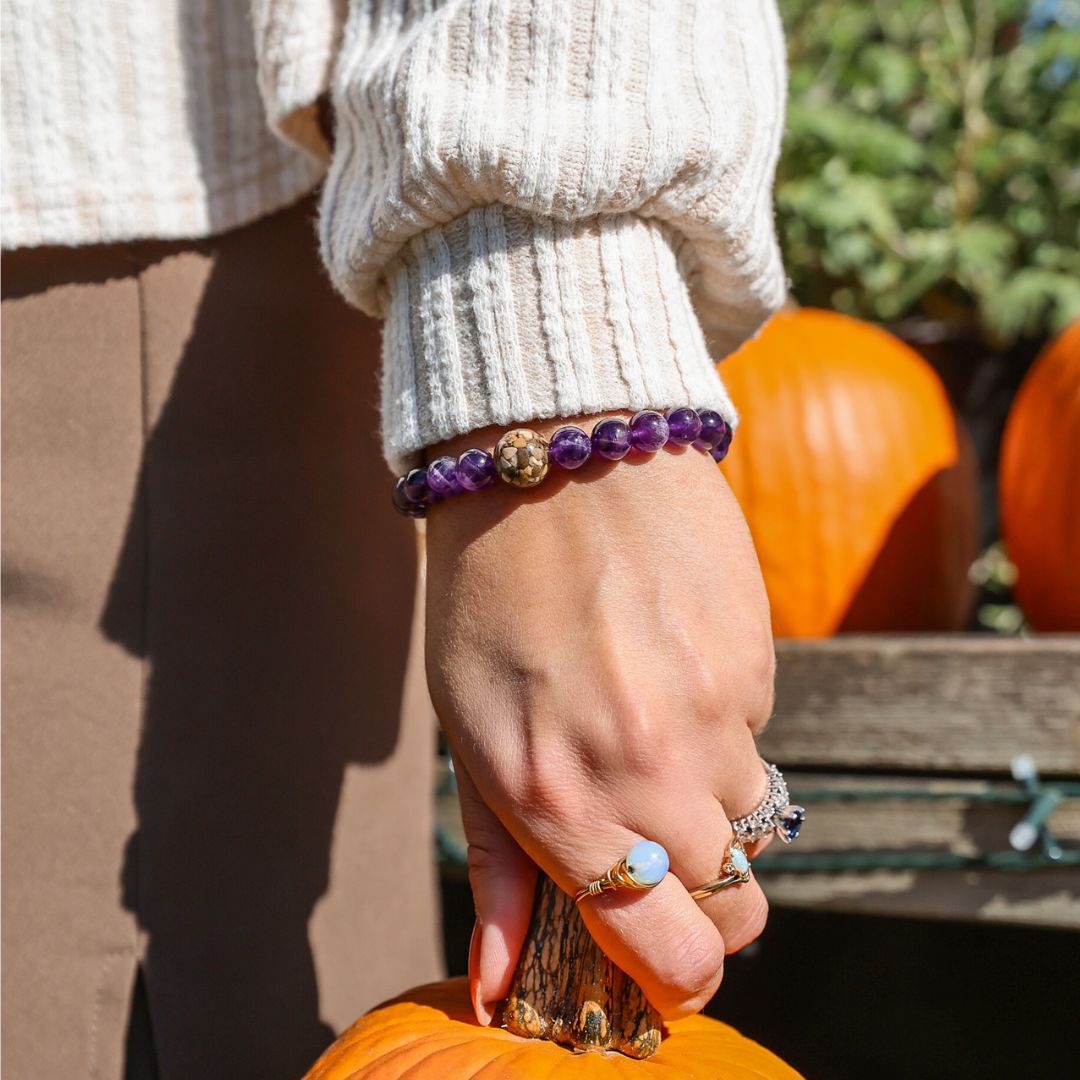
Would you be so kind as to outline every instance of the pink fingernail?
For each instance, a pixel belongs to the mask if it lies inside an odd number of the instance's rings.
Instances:
[[[470,941],[469,954],[469,964],[470,996],[478,1023],[484,1026],[489,1026],[492,1019],[491,1013],[484,1005],[482,992],[481,969],[482,926],[478,917],[475,922]]]

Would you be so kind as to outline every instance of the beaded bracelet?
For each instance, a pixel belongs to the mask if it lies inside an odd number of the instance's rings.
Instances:
[[[491,486],[497,477],[518,488],[532,488],[545,479],[552,463],[564,470],[578,470],[593,454],[610,461],[622,460],[632,449],[645,454],[655,453],[669,442],[682,446],[692,446],[720,462],[726,457],[734,432],[717,412],[684,406],[667,410],[665,414],[652,410],[639,411],[627,422],[613,417],[596,422],[590,435],[576,426],[559,427],[548,440],[528,428],[513,429],[500,436],[493,453],[478,449],[467,449],[457,458],[441,456],[425,467],[416,468],[396,481],[392,494],[393,505],[403,516],[426,517],[427,508],[440,500],[466,492],[476,492]]]

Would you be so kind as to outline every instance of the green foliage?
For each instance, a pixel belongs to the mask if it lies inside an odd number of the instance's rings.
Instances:
[[[885,321],[916,315],[978,323],[989,340],[1002,345],[1020,336],[1056,332],[1080,314],[1080,0],[779,0],[787,31],[791,80],[787,133],[778,175],[777,206],[786,259],[798,301]]]

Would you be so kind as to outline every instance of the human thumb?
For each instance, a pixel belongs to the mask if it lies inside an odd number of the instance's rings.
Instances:
[[[537,868],[482,799],[467,772],[455,761],[455,769],[468,848],[468,869],[477,917],[469,952],[470,993],[478,1022],[488,1027],[494,1021],[496,1005],[507,995],[528,929],[537,879]]]

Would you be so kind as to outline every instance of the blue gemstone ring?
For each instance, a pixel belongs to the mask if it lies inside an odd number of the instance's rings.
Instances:
[[[729,887],[745,883],[750,880],[751,872],[749,859],[740,839],[736,836],[731,840],[721,867],[719,878],[695,889],[690,892],[691,897],[696,900],[703,899]]]
[[[787,786],[782,774],[776,766],[763,762],[767,779],[767,792],[759,805],[749,814],[731,822],[734,832],[744,845],[759,841],[774,832],[785,843],[790,843],[798,837],[806,817],[805,808],[790,803]]]
[[[656,886],[668,872],[669,858],[665,848],[656,842],[644,840],[637,843],[625,857],[615,864],[602,876],[592,881],[576,893],[575,902],[579,903],[584,899],[620,889],[648,890]]]

